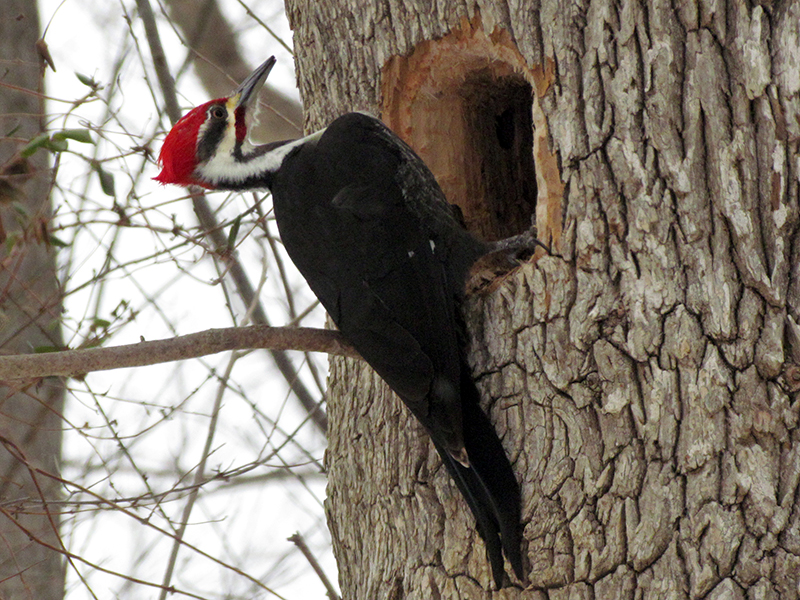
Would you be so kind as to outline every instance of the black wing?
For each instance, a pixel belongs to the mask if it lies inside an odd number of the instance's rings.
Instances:
[[[385,127],[373,118],[355,112],[332,123],[314,145],[303,145],[287,157],[273,184],[274,205],[282,240],[291,257],[342,333],[387,383],[393,388],[442,446],[457,452],[462,446],[460,394],[461,350],[457,301],[466,273],[452,272],[453,256],[468,254],[470,263],[484,248],[459,227],[434,180],[430,187],[402,174],[408,170],[408,161],[395,141],[385,136]],[[424,176],[429,170],[413,155]],[[415,197],[409,202],[409,186],[414,186]]]
[[[481,535],[486,541],[496,582],[500,585],[503,576],[501,542],[518,576],[522,576],[519,529],[519,489],[497,436],[476,402],[478,397],[463,356],[459,307],[468,268],[486,249],[462,229],[425,164],[401,141],[376,119],[355,112],[334,121],[315,142],[300,146],[287,156],[272,185],[275,212],[283,243],[294,262],[343,334],[424,424],[475,515]],[[464,466],[464,447],[472,468]]]

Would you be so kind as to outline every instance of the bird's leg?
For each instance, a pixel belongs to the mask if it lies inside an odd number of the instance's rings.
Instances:
[[[550,248],[536,237],[536,226],[520,234],[489,243],[489,250],[488,254],[503,253],[507,254],[509,260],[514,261],[518,260],[521,253],[533,253],[537,247],[542,247],[548,254],[552,254]]]

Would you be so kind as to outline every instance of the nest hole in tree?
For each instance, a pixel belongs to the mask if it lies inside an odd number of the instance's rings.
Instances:
[[[546,244],[558,247],[561,233],[561,205],[563,190],[556,155],[550,150],[546,119],[537,100],[547,92],[554,76],[552,61],[543,66],[528,66],[506,30],[499,29],[486,33],[478,15],[471,21],[464,19],[460,26],[441,38],[420,42],[410,54],[392,56],[382,68],[382,119],[417,152],[433,173],[449,201],[461,209],[467,228],[484,240],[491,241],[522,233],[535,224],[538,238]]]
[[[457,55],[450,55],[421,73],[413,63],[413,56],[395,62],[400,68],[388,103],[385,96],[383,118],[420,156],[433,173],[449,201],[461,209],[467,228],[484,240],[491,241],[521,233],[531,227],[537,204],[537,181],[534,157],[533,92],[531,85],[508,64],[483,58],[467,60]]]
[[[536,213],[537,188],[533,149],[532,89],[529,83],[519,76],[496,78],[488,71],[478,71],[467,77],[460,89],[464,135],[462,174],[469,192],[466,204],[475,230],[486,239],[499,239],[520,233],[531,227],[533,218]]]

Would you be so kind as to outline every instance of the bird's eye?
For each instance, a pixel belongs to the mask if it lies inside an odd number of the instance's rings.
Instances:
[[[214,106],[210,109],[209,113],[212,118],[219,119],[224,119],[226,116],[226,112],[224,108],[220,106]]]

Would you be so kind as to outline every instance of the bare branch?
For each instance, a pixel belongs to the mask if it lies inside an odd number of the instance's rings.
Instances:
[[[0,381],[4,382],[53,376],[74,376],[96,371],[143,366],[188,359],[233,350],[260,349],[318,352],[353,357],[359,356],[337,331],[311,328],[274,327],[258,325],[252,327],[213,329],[174,338],[113,347],[85,349],[39,354],[0,356]]]
[[[166,600],[180,549],[189,523],[190,516],[200,491],[200,486],[205,478],[205,471],[208,458],[211,454],[214,436],[216,432],[219,414],[227,385],[238,355],[234,353],[229,358],[225,373],[219,383],[206,438],[205,446],[202,453],[200,461],[195,471],[194,478],[195,487],[190,492],[187,499],[169,558],[164,576],[161,590],[159,594],[159,600]]]
[[[171,121],[175,122],[180,115],[180,109],[178,105],[174,79],[169,75],[165,54],[158,34],[154,16],[149,2],[145,0],[137,0],[137,6],[141,18],[145,26],[145,32],[159,82]]]
[[[178,539],[176,535],[156,525],[148,519],[141,517],[131,510],[120,505],[116,501],[105,498],[87,488],[31,464],[19,448],[12,440],[0,435],[0,444],[20,462],[28,471],[32,478],[40,475],[57,482],[69,489],[75,489],[97,500],[158,533],[174,540]],[[25,534],[33,541],[53,551],[86,564],[94,569],[143,585],[160,588],[159,584],[129,576],[120,572],[107,569],[65,549],[59,540],[59,546],[53,545],[42,539],[36,537],[34,532],[24,528],[12,514],[5,509],[0,508],[0,513],[8,519],[13,525],[24,530]],[[246,578],[263,590],[283,600],[287,599],[258,580],[232,565],[226,563],[192,544],[182,540],[182,545],[199,555],[213,562]],[[175,593],[179,593],[201,599],[203,598],[188,592],[170,588]]]
[[[286,539],[295,544],[308,561],[310,565],[314,570],[327,590],[327,595],[330,600],[340,600],[340,597],[319,563],[309,548],[301,534],[298,532]]]

